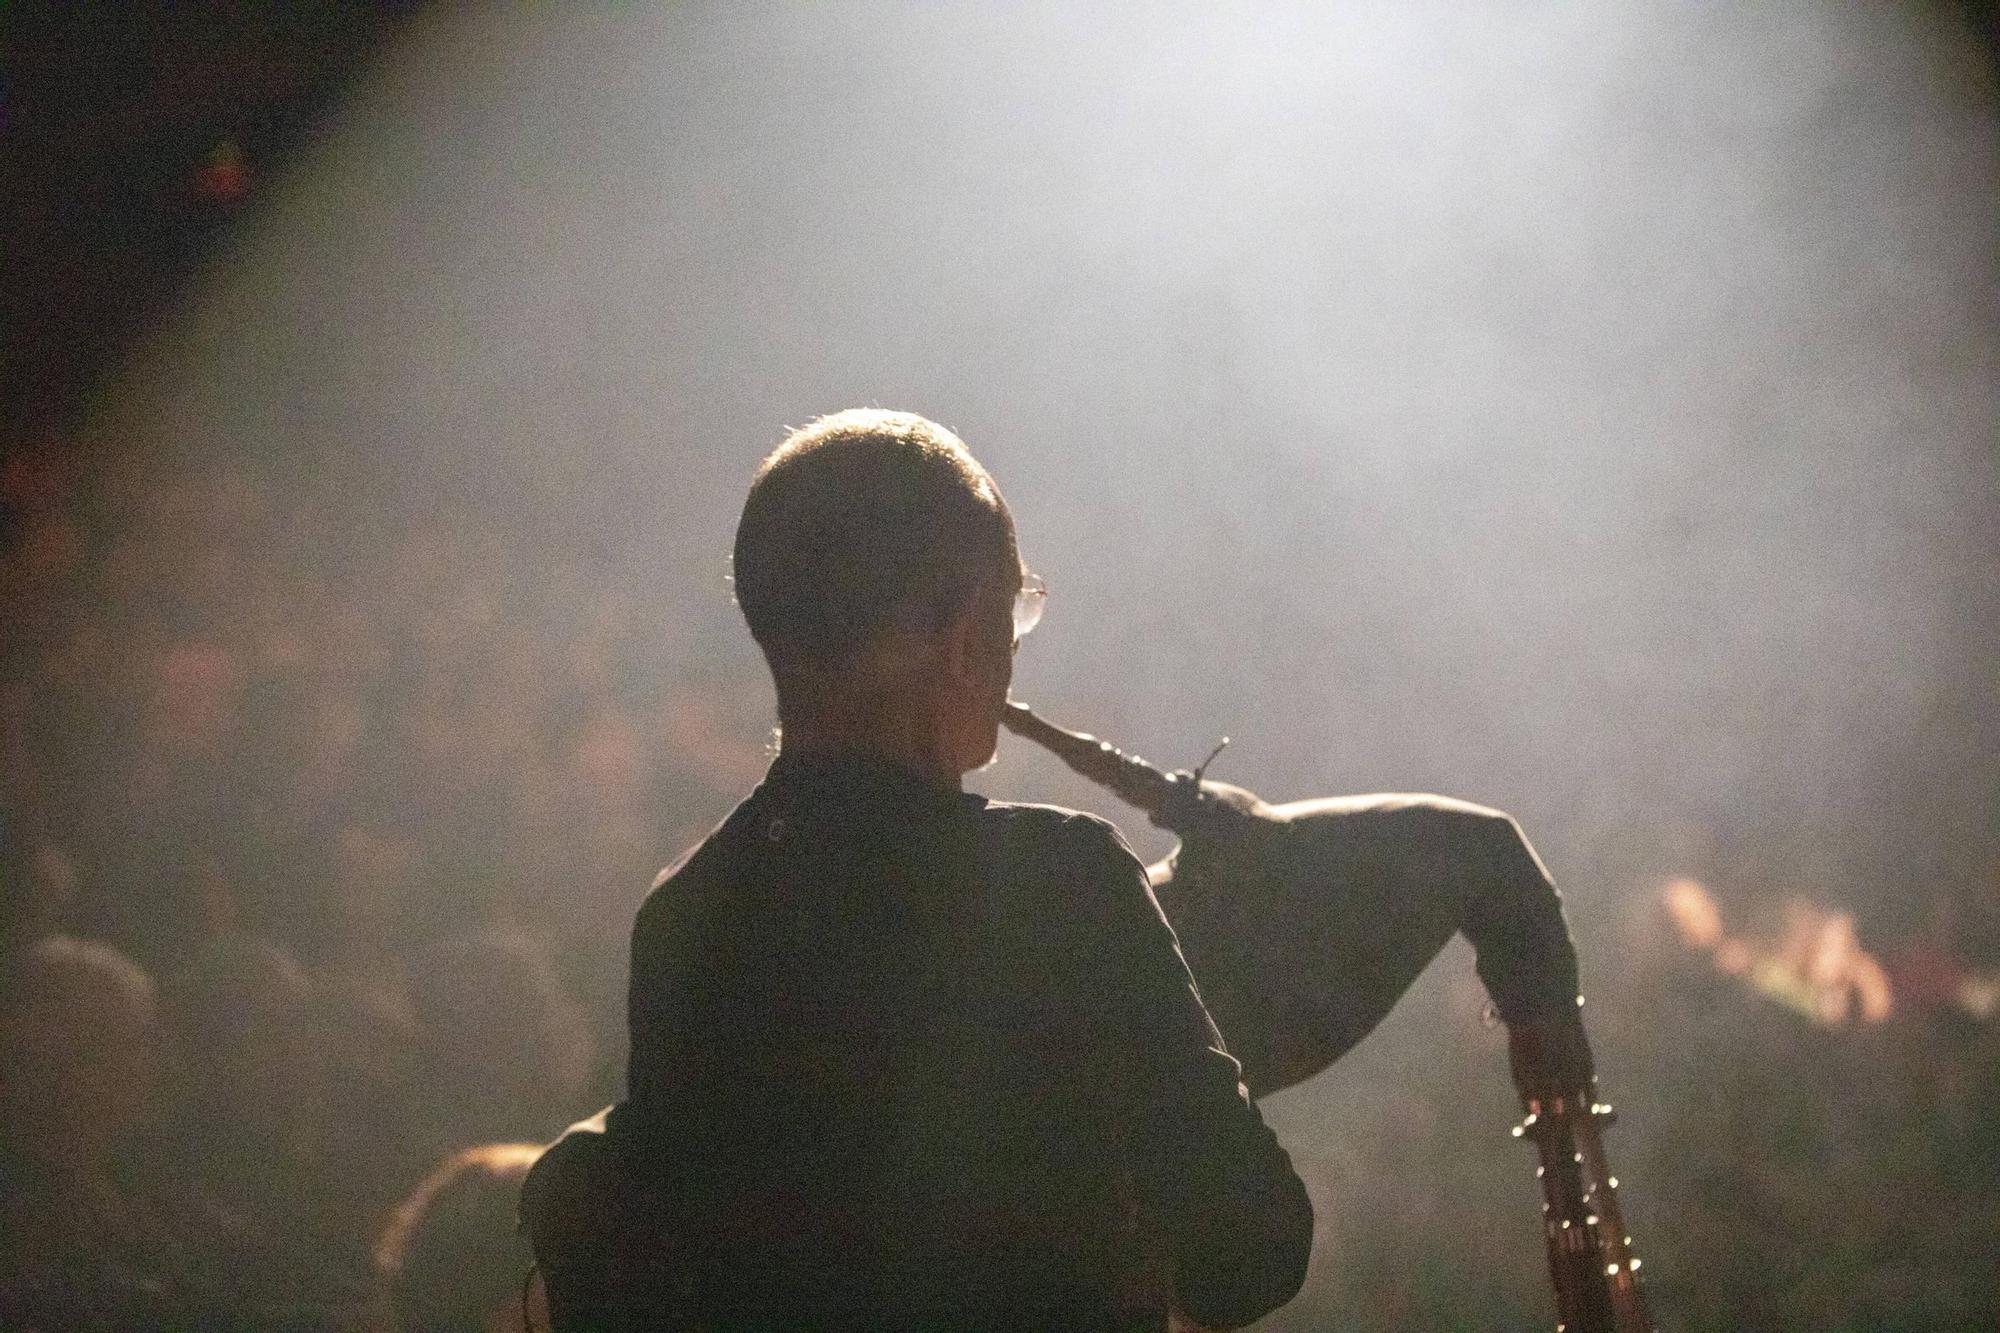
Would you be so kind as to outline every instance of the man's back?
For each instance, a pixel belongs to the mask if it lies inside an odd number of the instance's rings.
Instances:
[[[994,806],[957,788],[994,754],[1020,640],[1039,621],[1047,588],[1022,562],[1012,516],[993,479],[951,431],[914,414],[855,408],[792,431],[754,475],[731,549],[735,600],[772,673],[784,749],[763,786],[647,900],[633,934],[628,1095],[601,1135],[579,1134],[544,1160],[577,1165],[528,1185],[552,1262],[551,1311],[593,1294],[626,1305],[630,1319],[600,1308],[572,1327],[1108,1328],[1162,1326],[1170,1302],[1206,1324],[1243,1324],[1290,1298],[1303,1279],[1312,1219],[1302,1184],[1243,1092],[1136,860],[1103,822],[1046,808]]]
[[[698,1326],[1160,1327],[1173,1281],[1187,1310],[1212,1323],[1246,1322],[1290,1297],[1302,1279],[1312,1215],[1289,1163],[1238,1088],[1133,856],[1103,822],[1043,807],[1005,806],[934,785],[882,761],[786,758],[752,797],[647,900],[633,935],[629,1096],[611,1118],[611,1142],[649,1204],[646,1303]]]

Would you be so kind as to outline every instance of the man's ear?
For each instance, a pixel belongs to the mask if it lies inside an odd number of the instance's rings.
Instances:
[[[975,683],[979,677],[979,657],[981,621],[976,604],[968,604],[955,612],[942,628],[939,635],[940,663],[946,678],[955,684]]]
[[[904,680],[914,676],[925,679],[935,679],[953,668],[951,646],[953,635],[951,625],[934,630],[897,626],[881,631],[866,647],[855,665],[860,673],[877,680]]]

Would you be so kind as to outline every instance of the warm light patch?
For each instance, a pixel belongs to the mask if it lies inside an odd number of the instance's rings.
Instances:
[[[1722,921],[1719,908],[1704,887],[1695,880],[1683,878],[1672,881],[1662,891],[1663,902],[1682,938],[1693,947],[1712,950],[1723,938]]]
[[[1800,897],[1787,903],[1784,927],[1776,940],[1732,936],[1726,933],[1721,910],[1708,890],[1693,878],[1671,880],[1662,890],[1662,904],[1684,943],[1708,955],[1718,971],[1743,979],[1761,993],[1828,1027],[1882,1023],[1895,1011],[1893,989],[1883,965],[1860,944],[1852,914],[1824,909]]]

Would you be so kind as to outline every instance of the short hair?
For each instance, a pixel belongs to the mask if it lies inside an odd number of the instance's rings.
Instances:
[[[919,415],[875,409],[851,409],[820,418],[793,432],[761,465],[752,484],[734,539],[733,574],[736,600],[774,672],[793,666],[837,667],[881,632],[896,627],[936,629],[969,601],[984,580],[1020,563],[1012,518],[996,484],[954,433]]]
[[[98,941],[53,934],[34,941],[0,968],[0,1032],[12,1028],[13,1020],[37,1006],[47,1006],[61,1012],[76,1014],[79,1000],[94,997],[151,1018],[157,1006],[158,986],[146,970],[114,947]]]
[[[388,1292],[399,1327],[428,1331],[484,1329],[488,1314],[519,1295],[533,1258],[516,1220],[520,1188],[543,1146],[529,1143],[490,1143],[464,1149],[446,1158],[394,1211],[374,1250],[375,1269]]]

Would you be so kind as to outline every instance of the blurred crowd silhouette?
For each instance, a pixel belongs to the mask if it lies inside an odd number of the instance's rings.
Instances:
[[[0,476],[0,856],[5,918],[4,1233],[38,1238],[0,1257],[0,1327],[354,1327],[392,1317],[385,1274],[438,1263],[405,1196],[437,1206],[472,1187],[422,1182],[433,1169],[517,1181],[526,1161],[463,1155],[482,1144],[543,1140],[617,1092],[624,929],[651,873],[762,766],[760,746],[726,741],[728,695],[647,695],[620,675],[620,651],[636,627],[619,599],[568,586],[527,601],[491,530],[440,515],[370,550],[238,473],[172,483],[82,468],[76,457],[16,457]],[[501,1217],[500,1240],[512,1245],[511,1203],[457,1219]]]
[[[512,1227],[513,1195],[537,1145],[621,1091],[625,931],[646,882],[762,772],[763,679],[661,679],[651,611],[615,587],[535,562],[498,523],[450,510],[337,532],[322,508],[242,471],[171,474],[75,450],[14,458],[0,478],[0,873],[5,912],[0,1026],[0,1328],[496,1328],[521,1318],[526,1255]],[[1601,1062],[1636,1115],[1612,1144],[1644,1186],[1629,1206],[1670,1328],[1993,1327],[2000,1232],[2000,1024],[1954,1000],[1993,966],[1948,920],[1909,940],[1878,942],[1882,996],[1865,1021],[1830,1023],[1778,1002],[1685,943],[1668,900],[1638,896],[1626,948],[1590,1008]],[[1461,1022],[1415,1063],[1402,1048],[1371,1042],[1340,1067],[1325,1137],[1294,1139],[1323,1216],[1313,1281],[1272,1327],[1520,1327],[1544,1320],[1525,1161],[1464,1188],[1519,1194],[1520,1244],[1460,1232],[1448,1161],[1497,1128],[1458,1089],[1470,1063],[1501,1069],[1491,1033]]]

